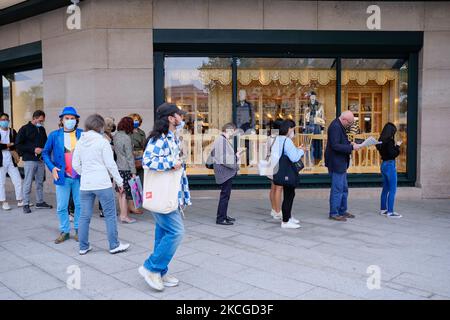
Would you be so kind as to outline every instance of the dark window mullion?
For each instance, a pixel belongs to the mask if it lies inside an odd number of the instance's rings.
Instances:
[[[418,145],[417,141],[418,121],[418,53],[410,53],[408,63],[408,75],[407,112],[407,165],[406,170],[408,179],[415,182],[417,177],[417,159]]]
[[[342,108],[341,103],[342,100],[341,97],[341,57],[337,57],[336,60],[336,117],[338,117],[341,113]]]
[[[232,58],[232,62],[231,66],[232,70],[232,120],[235,125],[237,122],[237,116],[236,112],[237,102],[237,80],[238,82],[237,75],[237,57],[233,56]],[[237,151],[237,147],[238,143],[237,142],[237,137],[234,137],[234,146],[235,152]],[[219,130],[221,129],[220,127]]]
[[[165,74],[164,67],[164,52],[155,52],[154,55],[154,93],[154,115],[156,115],[156,111],[157,107],[165,101],[165,77],[164,72]]]
[[[0,112],[4,112],[4,108],[3,93],[3,75],[4,74],[0,73],[1,88],[0,95]]]

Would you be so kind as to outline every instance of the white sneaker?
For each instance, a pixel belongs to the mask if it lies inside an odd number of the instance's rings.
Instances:
[[[297,229],[301,227],[299,224],[293,223],[293,222],[289,220],[288,222],[282,222],[281,224],[281,228],[293,229]]]
[[[380,210],[380,215],[385,216],[387,216],[387,210]]]
[[[140,275],[142,276],[150,287],[158,291],[163,291],[164,289],[164,285],[160,273],[150,272],[152,271],[147,270],[144,266],[140,266],[138,270]]]
[[[282,214],[280,213],[278,213],[272,209],[271,214],[271,215],[273,218],[273,219],[277,220],[281,220],[282,216]]]
[[[23,207],[25,205],[23,201],[23,200],[19,201],[18,200],[17,206],[19,207]]]
[[[91,248],[93,247],[89,246],[88,249],[83,250],[79,250],[79,254],[81,255],[85,255],[86,254],[93,249]]]
[[[2,208],[4,209],[2,210],[11,210],[11,208],[8,203],[9,202],[3,202]]]
[[[296,224],[299,224],[301,222],[299,220],[291,216],[290,220],[288,220]]]
[[[119,246],[114,249],[110,250],[109,252],[112,254],[114,254],[126,251],[130,246],[130,244],[125,244],[119,243]]]
[[[162,277],[163,285],[166,287],[174,287],[178,285],[179,284],[179,280],[176,278],[167,274]]]
[[[395,212],[392,213],[388,213],[387,216],[389,218],[400,218],[403,216]]]

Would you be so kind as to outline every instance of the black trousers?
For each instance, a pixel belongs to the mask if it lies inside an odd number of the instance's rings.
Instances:
[[[291,217],[291,214],[293,203],[295,196],[295,187],[283,186],[283,192],[282,213],[282,218],[283,222],[288,222]]]
[[[220,222],[225,220],[227,216],[228,205],[232,188],[232,181],[233,179],[231,178],[219,186],[221,187],[220,198],[218,206],[217,215],[217,222]]]

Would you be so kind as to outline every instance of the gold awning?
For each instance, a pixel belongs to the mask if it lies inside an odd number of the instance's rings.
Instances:
[[[302,85],[308,85],[312,81],[316,81],[321,85],[327,85],[331,81],[336,81],[336,71],[327,69],[322,70],[318,69],[305,69],[301,70],[295,69],[289,70],[285,69],[281,70],[271,69],[242,69],[238,71],[238,82],[242,85],[248,85],[253,81],[259,81],[261,85],[268,85],[273,81],[279,81],[281,85],[288,85],[292,82],[298,82]],[[204,85],[208,85],[213,81],[217,81],[225,86],[231,84],[231,70],[225,69],[202,69],[198,70],[171,70],[168,76],[170,80],[176,80],[183,84],[185,84],[200,80]],[[394,70],[344,70],[342,73],[342,85],[346,85],[350,80],[354,80],[360,85],[365,85],[369,81],[373,80],[379,85],[384,85],[388,81],[395,80],[398,75],[398,71]]]

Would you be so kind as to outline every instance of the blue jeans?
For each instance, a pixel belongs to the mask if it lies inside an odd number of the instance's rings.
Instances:
[[[395,197],[397,186],[397,176],[396,165],[395,160],[390,160],[388,161],[383,161],[381,165],[381,171],[383,179],[383,187],[381,195],[381,210],[387,210],[389,214],[394,212],[394,207]]]
[[[154,218],[156,223],[154,248],[153,252],[144,264],[145,268],[152,272],[159,272],[163,277],[168,271],[168,266],[182,240],[184,233],[184,227],[180,211],[176,210],[168,214],[153,213]]]
[[[71,178],[65,177],[65,185],[55,185],[56,189],[57,211],[59,218],[60,223],[59,228],[60,232],[66,233],[70,233],[70,224],[68,208],[70,195],[72,193],[75,208],[74,217],[74,229],[78,231],[80,212],[80,200],[79,196],[80,190],[80,180]]]
[[[110,250],[117,248],[119,245],[117,227],[117,216],[115,199],[115,195],[112,188],[107,188],[107,189],[83,191],[83,190],[80,191],[81,213],[79,220],[79,242],[80,250],[85,250],[89,248],[89,226],[93,211],[95,198],[98,197],[103,209],[104,218],[106,225],[108,241]]]
[[[329,173],[331,177],[331,181],[330,200],[329,198],[330,206],[330,216],[343,216],[347,211],[348,186],[347,176],[347,172],[342,173],[330,172]]]

